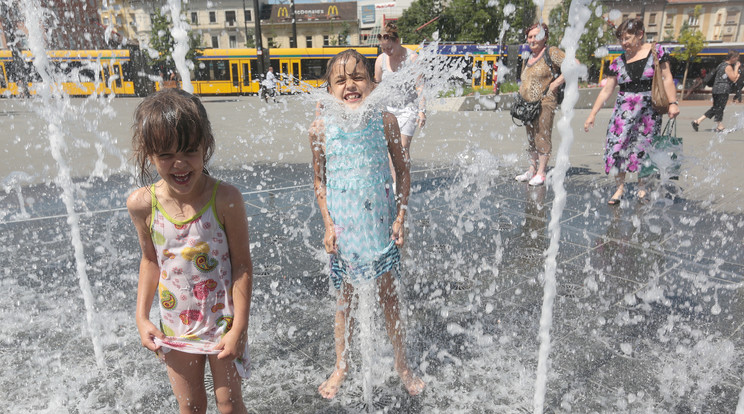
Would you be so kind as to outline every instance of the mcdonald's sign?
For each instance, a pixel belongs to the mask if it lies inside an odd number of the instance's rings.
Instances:
[[[287,7],[279,7],[277,13],[277,18],[283,18],[281,17],[287,18],[289,17],[289,13]]]
[[[335,5],[331,5],[328,7],[328,11],[327,14],[329,17],[332,16],[338,16],[339,14],[338,7]]]

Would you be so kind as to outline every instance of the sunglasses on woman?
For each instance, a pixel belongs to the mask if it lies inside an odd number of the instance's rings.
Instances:
[[[377,39],[380,40],[393,40],[397,38],[397,36],[388,34],[377,34]]]

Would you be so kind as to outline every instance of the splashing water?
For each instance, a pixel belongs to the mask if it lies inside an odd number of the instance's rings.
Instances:
[[[168,0],[168,8],[170,9],[172,25],[171,32],[175,42],[172,55],[182,82],[182,89],[187,92],[193,93],[193,86],[191,82],[190,68],[185,58],[190,48],[188,36],[189,26],[181,12],[181,8],[182,4],[181,0]]]
[[[319,243],[323,231],[309,178],[307,129],[317,102],[323,102],[327,116],[344,117],[350,128],[362,123],[369,112],[383,109],[394,89],[381,83],[361,110],[347,111],[322,88],[305,95],[281,97],[278,105],[264,105],[253,97],[202,97],[221,145],[209,166],[213,174],[241,187],[250,219],[255,288],[249,335],[255,364],[253,379],[243,384],[245,402],[258,412],[299,411],[471,412],[474,407],[493,412],[522,413],[534,410],[540,358],[545,357],[543,408],[544,412],[726,412],[743,410],[740,314],[742,216],[737,213],[717,214],[684,191],[672,199],[659,198],[652,207],[630,204],[611,212],[603,204],[607,189],[598,171],[601,131],[590,144],[577,133],[571,156],[593,153],[566,171],[561,151],[550,179],[561,208],[546,189],[515,185],[513,178],[524,142],[524,129],[513,127],[506,112],[444,111],[455,99],[440,99],[438,92],[461,88],[462,70],[431,55],[434,69],[400,77],[405,84],[426,80],[430,125],[418,132],[413,145],[414,167],[408,224],[410,233],[402,259],[401,296],[408,335],[410,363],[427,383],[427,391],[417,399],[407,396],[394,373],[390,346],[377,315],[354,313],[366,326],[357,325],[351,373],[334,402],[322,401],[315,391],[333,364],[332,319],[335,291],[327,284],[327,255]],[[164,367],[140,345],[133,319],[139,250],[122,201],[135,185],[116,148],[126,146],[130,114],[139,99],[96,96],[58,106],[52,98],[44,102],[41,88],[37,100],[1,100],[3,126],[10,125],[30,164],[47,153],[47,143],[37,137],[49,121],[61,126],[54,137],[64,137],[87,270],[106,369],[100,371],[85,328],[78,328],[86,294],[73,270],[79,255],[68,240],[67,209],[44,176],[55,176],[56,163],[4,173],[0,251],[10,259],[0,282],[12,301],[0,301],[4,325],[0,361],[11,368],[0,377],[1,400],[10,412],[158,412],[176,407]],[[722,145],[736,143],[733,134],[700,135],[704,157],[691,152],[685,162],[702,164],[698,191],[725,176],[729,166],[707,167],[728,156]],[[555,272],[548,353],[538,353],[547,275]],[[53,106],[61,118],[53,118],[40,108],[27,116],[17,109],[43,103]],[[570,82],[559,128],[575,100]],[[555,227],[545,228],[559,219],[561,245],[555,252]],[[364,296],[372,309],[380,309],[373,293]],[[421,63],[428,59],[428,45],[420,51]],[[569,195],[558,196],[559,181]],[[115,156],[109,168],[102,156]],[[83,152],[96,160],[85,164]],[[549,265],[545,252],[559,263]]]
[[[562,106],[562,115],[556,124],[562,138],[556,159],[555,168],[551,171],[549,183],[554,189],[555,197],[549,225],[550,241],[545,262],[544,281],[544,292],[540,322],[540,345],[535,390],[534,414],[543,413],[546,389],[550,349],[550,332],[553,316],[553,306],[556,294],[556,283],[557,258],[560,240],[560,221],[566,201],[566,193],[564,185],[565,176],[569,166],[569,155],[573,139],[573,131],[570,125],[574,113],[573,109],[578,97],[578,77],[586,74],[586,67],[580,69],[575,59],[577,46],[582,32],[591,12],[587,7],[591,2],[587,0],[572,0],[569,12],[570,25],[566,30],[561,44],[565,49],[565,58],[561,68],[566,84],[566,93]]]
[[[45,10],[36,0],[21,2],[21,7],[29,33],[29,43],[31,52],[35,58],[33,63],[42,79],[41,86],[36,90],[41,99],[40,117],[49,119],[47,125],[51,152],[58,165],[59,171],[56,182],[63,190],[62,198],[67,210],[68,216],[67,220],[74,249],[74,254],[78,278],[85,305],[88,332],[91,337],[97,366],[102,370],[105,366],[105,359],[102,344],[98,334],[100,328],[96,317],[95,302],[86,268],[86,263],[80,231],[80,221],[75,209],[74,186],[65,155],[67,148],[62,115],[70,104],[69,98],[62,93],[56,85],[56,81],[47,58],[43,37],[42,25],[39,16],[43,16]]]

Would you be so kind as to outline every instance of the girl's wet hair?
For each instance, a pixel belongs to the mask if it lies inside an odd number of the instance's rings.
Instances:
[[[215,142],[206,110],[200,100],[196,96],[179,89],[164,89],[145,98],[137,107],[134,114],[133,137],[132,142],[134,159],[139,170],[139,179],[145,185],[153,181],[152,168],[149,156],[171,151],[181,152],[193,151],[203,148],[204,152],[204,173],[208,174],[206,166],[214,151]]]
[[[529,32],[536,28],[541,27],[544,33],[544,39],[547,41],[549,38],[549,29],[546,23],[534,23],[526,29],[525,28],[524,34],[525,38],[528,36]]]
[[[615,31],[615,37],[620,40],[622,36],[626,34],[629,34],[634,36],[640,33],[645,33],[645,31],[642,19],[638,18],[632,18],[624,21],[619,25]]]
[[[385,25],[383,29],[383,33],[387,34],[397,39],[399,37],[397,24],[393,21],[388,21]]]
[[[345,66],[348,61],[353,59],[355,62],[355,67],[360,61],[366,69],[370,80],[374,81],[374,68],[371,61],[354,49],[348,49],[339,53],[328,61],[325,73],[322,79],[323,81],[323,86],[328,87],[333,67],[337,64],[341,64]]]

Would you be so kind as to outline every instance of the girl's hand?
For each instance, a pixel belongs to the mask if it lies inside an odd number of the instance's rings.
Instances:
[[[393,222],[392,229],[391,239],[395,241],[396,246],[401,247],[404,243],[404,230],[403,219],[398,218]]]
[[[588,130],[594,127],[595,116],[590,114],[588,118],[586,120],[584,124],[584,128],[585,132],[586,132],[590,131]]]
[[[166,336],[150,321],[148,320],[146,321],[137,322],[137,325],[142,345],[148,349],[154,352],[162,348],[154,342],[153,338],[158,337],[156,338],[165,339]]]
[[[239,357],[241,357],[245,348],[245,344],[247,340],[247,335],[246,331],[240,332],[236,330],[231,330],[222,337],[219,343],[215,346],[214,350],[222,350],[217,356],[218,359],[223,360],[231,361]]]
[[[325,236],[323,242],[327,253],[332,254],[337,254],[337,238],[334,225],[329,225],[331,226],[326,226]]]
[[[426,120],[426,115],[424,111],[420,111],[418,112],[417,125],[419,128],[423,128],[425,126]]]
[[[676,117],[680,112],[679,107],[677,104],[671,104],[669,105],[668,114],[669,118],[672,119]]]

